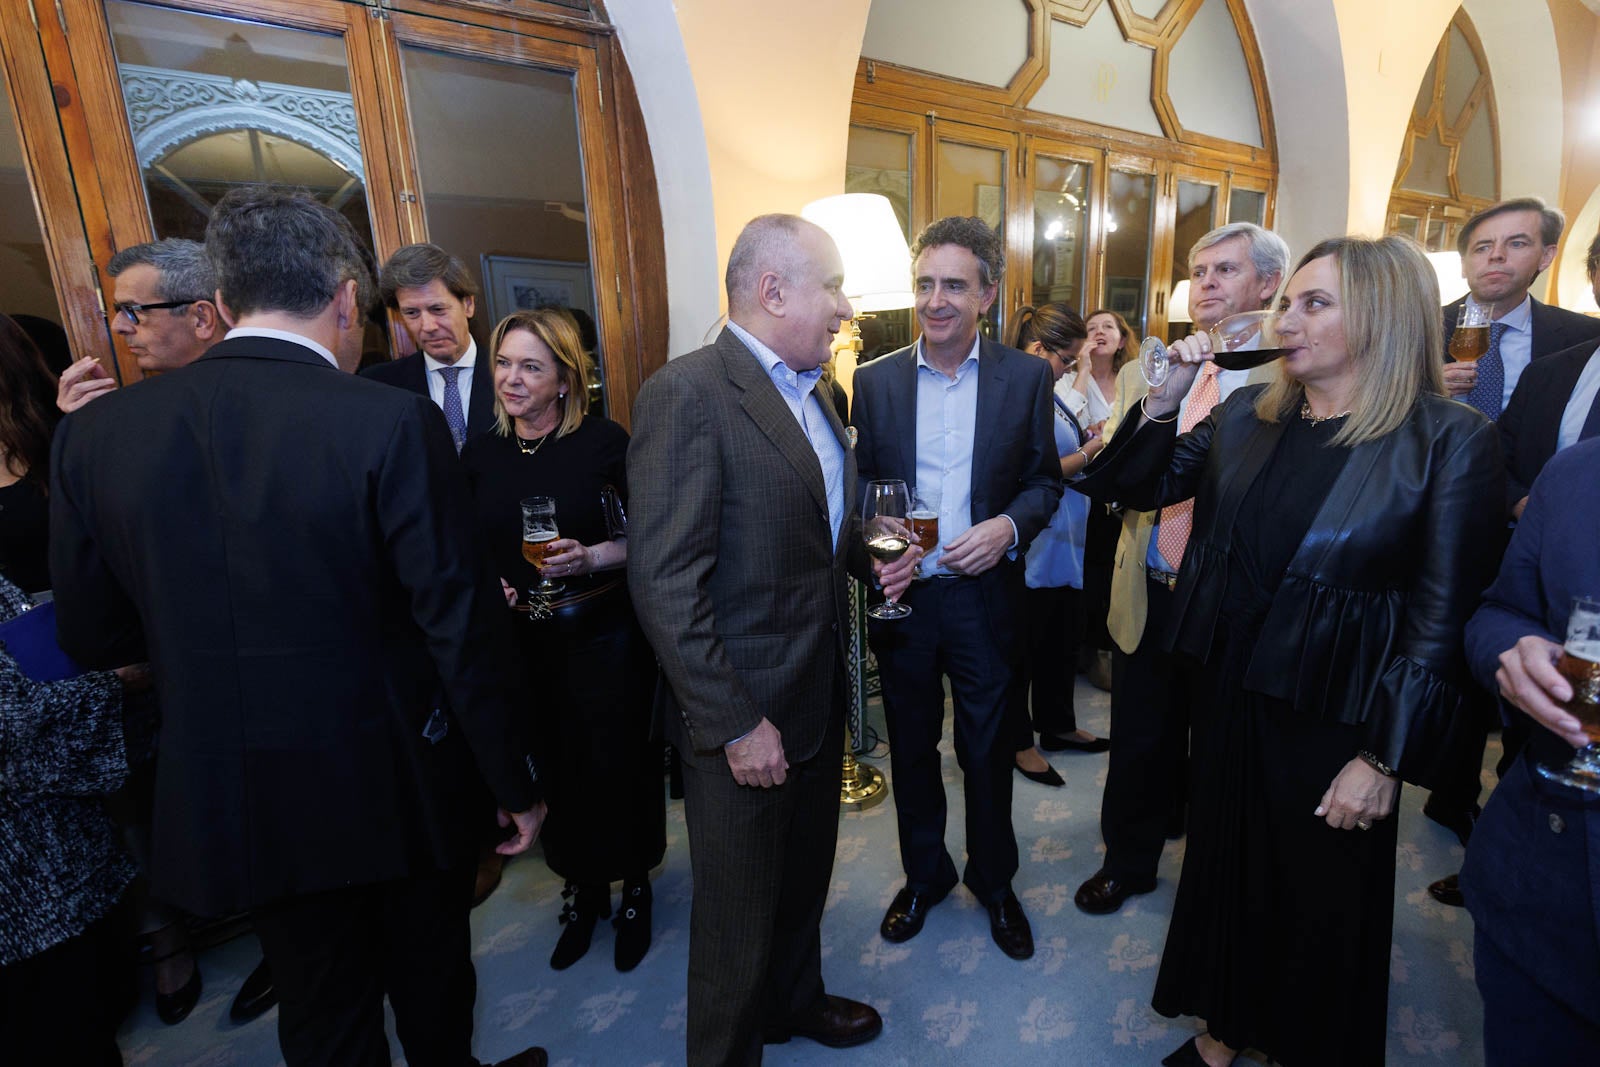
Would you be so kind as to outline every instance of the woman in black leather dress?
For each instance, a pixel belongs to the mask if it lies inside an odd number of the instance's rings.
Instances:
[[[1180,405],[1211,346],[1203,333],[1174,344],[1175,370],[1127,420],[1091,470],[1096,493],[1144,510],[1195,497],[1193,530],[1181,567],[1165,642],[1201,664],[1192,732],[1191,812],[1185,861],[1152,1003],[1160,1013],[1201,1016],[1208,1029],[1162,1062],[1220,1067],[1251,1046],[1289,1067],[1383,1063],[1396,846],[1395,802],[1401,779],[1426,785],[1445,762],[1465,722],[1462,631],[1481,591],[1493,576],[1504,537],[1502,465],[1495,428],[1476,411],[1442,397],[1439,298],[1433,272],[1413,241],[1391,238],[1325,240],[1303,258],[1279,302],[1284,371],[1277,385],[1240,388],[1189,433],[1174,437]]]
[[[619,525],[626,496],[626,431],[610,420],[586,414],[590,371],[575,325],[562,309],[517,312],[498,323],[491,340],[498,430],[470,439],[461,455],[474,495],[477,524],[497,571],[525,607],[540,574],[523,558],[520,501],[533,495],[554,497],[560,536],[544,555],[547,573],[566,588],[542,610],[515,620],[523,655],[526,701],[537,744],[549,807],[541,838],[548,866],[567,881],[564,929],[550,960],[556,970],[570,966],[587,951],[595,922],[611,913],[609,882],[623,881],[614,958],[618,970],[632,970],[648,950],[651,933],[651,892],[648,874],[665,852],[665,804],[659,744],[651,741],[651,700],[655,663],[633,615],[625,580],[627,541]]]

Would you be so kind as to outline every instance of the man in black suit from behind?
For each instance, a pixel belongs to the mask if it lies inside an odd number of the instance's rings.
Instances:
[[[499,588],[474,549],[462,483],[445,423],[425,400],[339,373],[335,354],[359,317],[360,254],[338,214],[307,196],[254,187],[224,196],[207,227],[207,252],[218,267],[217,309],[233,329],[193,365],[102,398],[63,420],[54,444],[51,553],[61,646],[88,667],[149,653],[163,713],[151,874],[154,892],[199,915],[250,911],[280,992],[279,1042],[288,1065],[388,1066],[381,1000],[388,995],[406,1057],[415,1064],[469,1064],[475,990],[467,916],[474,866],[469,834],[486,781],[515,830],[505,853],[531,846],[544,815],[536,775],[510,705]],[[544,1051],[530,1048],[506,1063],[543,1065]],[[449,712],[430,698],[442,678]]]
[[[461,261],[436,245],[421,243],[402,247],[381,267],[379,285],[384,305],[397,312],[417,351],[394,361],[376,364],[361,372],[364,376],[429,397],[444,414],[458,454],[467,438],[486,431],[495,424],[492,358],[479,353],[469,328],[478,293],[477,284]]]

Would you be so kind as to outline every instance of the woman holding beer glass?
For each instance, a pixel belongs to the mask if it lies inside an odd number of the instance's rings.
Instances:
[[[1173,373],[1121,426],[1090,474],[1091,491],[1144,510],[1194,498],[1192,531],[1183,558],[1165,642],[1199,663],[1191,748],[1192,777],[1187,852],[1152,1004],[1163,1014],[1201,1016],[1208,1028],[1162,1062],[1220,1067],[1250,1046],[1291,1067],[1383,1063],[1396,847],[1395,803],[1401,779],[1426,785],[1448,761],[1465,725],[1462,627],[1494,571],[1504,536],[1502,465],[1495,428],[1481,414],[1441,397],[1441,328],[1436,278],[1414,241],[1392,236],[1377,240],[1338,238],[1320,243],[1301,260],[1279,304],[1283,375],[1276,384],[1240,388],[1181,438],[1174,433],[1182,400],[1211,347],[1204,333],[1175,342]]]
[[[1020,773],[1038,783],[1058,787],[1065,783],[1035,747],[1034,732],[1045,750],[1105,751],[1108,742],[1077,728],[1073,703],[1073,689],[1081,620],[1078,600],[1083,578],[1085,528],[1090,505],[1088,499],[1069,489],[1064,492],[1054,517],[1029,547],[1025,560],[1027,643],[1020,670],[1013,679],[1013,702],[1010,710],[1017,733],[1016,765]],[[1065,303],[1050,303],[1021,310],[1014,348],[1046,360],[1058,383],[1078,365],[1087,332],[1083,319]],[[1105,443],[1095,435],[1086,434],[1058,392],[1054,397],[1054,432],[1063,478],[1075,478]]]
[[[629,436],[615,422],[586,414],[590,370],[575,326],[563,310],[547,308],[515,313],[498,323],[491,340],[498,430],[470,440],[460,455],[474,493],[477,524],[502,579],[520,597],[539,582],[541,571],[561,587],[518,621],[530,713],[541,753],[550,812],[542,833],[547,862],[567,882],[560,937],[550,961],[562,970],[586,953],[596,921],[611,914],[610,882],[624,882],[614,958],[619,970],[631,970],[650,944],[651,896],[648,873],[664,857],[665,831],[660,749],[650,741],[651,655],[634,617],[623,571],[628,556],[620,509],[626,497],[625,456]],[[536,496],[551,500],[543,507],[560,533],[546,542],[538,569],[524,555],[523,501]]]

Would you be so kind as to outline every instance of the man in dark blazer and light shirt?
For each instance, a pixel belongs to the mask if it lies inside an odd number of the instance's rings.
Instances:
[[[426,400],[339,373],[334,353],[364,313],[358,296],[361,256],[338,214],[307,196],[251,187],[224,196],[207,227],[206,250],[218,269],[217,309],[233,329],[194,364],[103,398],[64,419],[54,441],[51,554],[61,646],[88,667],[149,657],[163,710],[151,874],[154,891],[198,915],[250,911],[280,993],[279,1039],[287,1065],[388,1067],[382,1004],[387,994],[410,1063],[470,1064],[474,989],[468,914],[475,865],[470,832],[487,782],[514,831],[503,852],[525,851],[544,816],[537,776],[509,701],[499,588],[474,548],[463,484],[445,422]],[[546,1063],[544,1051],[531,1048],[504,1063],[530,1067]],[[449,711],[431,699],[442,679]]]
[[[635,406],[628,459],[630,556],[628,578],[638,618],[657,654],[664,681],[657,695],[665,730],[682,757],[693,891],[689,955],[687,1060],[692,1066],[760,1063],[762,1045],[804,1036],[835,1048],[858,1044],[878,1035],[882,1020],[871,1006],[824,993],[819,932],[836,846],[846,687],[847,561],[859,548],[855,520],[855,462],[841,422],[827,394],[816,391],[832,337],[853,311],[844,296],[841,256],[826,232],[794,215],[765,215],[749,222],[732,248],[726,272],[729,323],[714,344],[671,361],[644,383]]]
[[[1013,748],[1002,724],[1023,622],[1023,553],[1055,512],[1063,487],[1053,438],[1052,380],[1047,363],[978,336],[978,322],[995,301],[1004,264],[1002,240],[979,218],[950,217],[927,226],[913,245],[916,312],[923,333],[918,343],[859,368],[854,380],[853,423],[859,434],[856,454],[862,479],[901,479],[938,510],[939,546],[919,563],[922,577],[904,596],[912,615],[870,625],[891,745],[892,777],[906,885],[893,899],[879,930],[887,941],[902,942],[918,934],[928,911],[956,885],[957,872],[944,842],[946,804],[938,748],[944,715],[944,675],[953,693],[955,750],[964,774],[968,861],[961,879],[988,910],[993,939],[1007,955],[1021,960],[1033,955],[1032,931],[1011,886],[1019,858],[1011,819]],[[910,553],[881,575],[909,568]]]
[[[379,363],[362,371],[363,375],[428,397],[444,413],[458,453],[468,438],[489,430],[495,423],[492,358],[481,357],[468,325],[475,312],[478,291],[474,279],[461,261],[435,244],[421,243],[402,247],[381,267],[379,287],[384,304],[398,314],[417,351],[394,361]]]

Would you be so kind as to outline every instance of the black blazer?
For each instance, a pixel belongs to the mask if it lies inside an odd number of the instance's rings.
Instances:
[[[991,625],[1002,647],[1014,647],[1022,620],[1020,612],[1024,587],[1024,556],[1030,543],[1054,516],[1063,488],[1054,439],[1052,378],[1046,361],[982,338],[978,361],[978,390],[971,489],[971,520],[974,524],[1004,513],[1016,524],[1018,540],[1014,559],[1003,555],[999,563],[979,577]],[[862,484],[873,479],[900,479],[913,487],[916,480],[917,376],[915,344],[858,368],[853,379],[852,423],[858,434],[855,452]]]
[[[1532,332],[1531,358],[1533,362],[1582,342],[1600,340],[1600,319],[1544,304],[1536,299],[1531,299],[1530,323]],[[1443,308],[1444,340],[1447,362],[1451,361],[1448,355],[1448,345],[1455,328],[1461,308],[1467,298],[1463,297]]]
[[[493,360],[480,345],[474,365],[467,413],[467,435],[469,439],[493,428],[495,424],[493,370]],[[399,359],[376,364],[361,371],[361,376],[430,397],[426,376],[427,370],[423,353],[419,351]]]
[[[155,800],[153,888],[158,897],[203,915],[247,910],[287,896],[402,877],[471,861],[486,808],[485,780],[502,806],[523,811],[538,799],[519,722],[508,698],[507,622],[497,581],[476,551],[463,477],[443,418],[427,400],[344,374],[306,347],[282,340],[245,338],[221,341],[190,366],[109,395],[64,419],[53,443],[51,557],[61,646],[87,667],[108,667],[147,658],[153,666],[163,716]],[[439,677],[453,711],[435,715]]]
[[[1507,469],[1507,511],[1525,497],[1538,474],[1556,451],[1559,424],[1582,371],[1596,351],[1596,340],[1587,339],[1572,347],[1531,364],[1523,374],[1498,422]]]
[[[1398,430],[1355,447],[1322,504],[1273,599],[1245,673],[1245,688],[1291,703],[1303,715],[1366,726],[1363,746],[1410,781],[1428,785],[1467,739],[1458,732],[1474,717],[1462,708],[1471,687],[1462,650],[1462,629],[1496,570],[1504,540],[1503,469],[1495,427],[1473,408],[1425,394]],[[1277,445],[1285,424],[1257,420],[1253,405],[1264,386],[1240,388],[1189,433],[1175,437],[1175,424],[1127,419],[1096,463],[1094,496],[1110,494],[1136,510],[1150,510],[1194,496],[1193,530],[1180,567],[1166,638],[1167,647],[1203,661],[1210,651],[1225,586],[1236,515],[1247,491]]]

